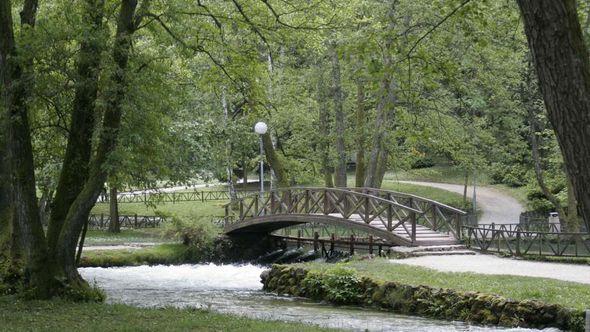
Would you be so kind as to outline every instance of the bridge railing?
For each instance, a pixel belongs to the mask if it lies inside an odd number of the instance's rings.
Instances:
[[[463,225],[466,224],[467,212],[439,202],[422,197],[410,194],[382,189],[370,188],[349,188],[348,190],[365,193],[386,199],[415,209],[419,211],[416,216],[417,223],[438,232],[445,232],[451,234],[457,239],[461,239],[461,230]]]
[[[416,228],[417,220],[423,211],[382,197],[343,188],[287,188],[274,190],[265,194],[265,196],[253,195],[241,198],[234,202],[225,205],[226,224],[239,223],[251,218],[269,215],[286,214],[319,214],[328,215],[335,214],[340,215],[345,219],[354,219],[361,223],[373,225],[383,225],[382,228],[390,232],[395,230],[409,237],[413,243],[416,239]]]

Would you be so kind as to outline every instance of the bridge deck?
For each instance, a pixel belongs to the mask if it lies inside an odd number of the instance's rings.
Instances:
[[[445,233],[438,232],[421,225],[416,225],[416,245],[451,245],[459,243],[453,236]],[[412,240],[408,233],[411,232],[411,223],[407,222],[404,222],[403,227],[399,227],[391,231],[395,234],[410,241]],[[368,224],[371,226],[384,231],[387,231],[386,227],[380,220],[373,220]],[[363,224],[365,224],[361,216],[357,214],[349,216],[348,220]],[[337,213],[332,213],[331,216],[342,218],[342,215]]]

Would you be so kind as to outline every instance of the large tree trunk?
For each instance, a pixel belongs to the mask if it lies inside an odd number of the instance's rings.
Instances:
[[[366,128],[367,116],[365,108],[365,101],[364,82],[358,79],[356,83],[357,91],[356,120],[356,159],[355,182],[355,187],[361,187],[364,185],[366,168],[365,156],[366,140]]]
[[[334,187],[333,175],[334,170],[331,164],[330,155],[330,116],[327,101],[327,96],[324,79],[324,73],[322,68],[320,68],[320,75],[318,79],[317,92],[318,100],[318,112],[319,140],[318,147],[320,155],[321,172],[324,178],[325,186],[329,188]]]
[[[88,178],[82,190],[72,204],[67,214],[58,242],[56,250],[58,265],[64,275],[70,283],[83,282],[76,269],[75,259],[76,245],[83,226],[107,178],[108,173],[105,167],[109,156],[115,148],[122,116],[122,104],[125,98],[127,87],[127,66],[132,43],[132,35],[135,30],[134,17],[137,4],[137,0],[123,0],[120,9],[113,51],[113,57],[116,67],[110,79],[109,90],[106,94],[106,106],[97,151],[91,163]]]
[[[388,131],[393,130],[393,124],[395,113],[395,92],[396,88],[392,72],[392,56],[393,38],[390,33],[386,38],[382,49],[383,55],[383,75],[380,82],[379,95],[379,99],[376,110],[376,114],[373,137],[372,148],[366,170],[365,187],[380,188],[386,170],[389,157],[389,149],[386,142],[388,135]],[[395,10],[396,2],[392,2],[388,11],[389,25],[389,30],[393,31],[395,27]]]
[[[3,110],[5,110],[7,150],[7,163],[9,171],[11,216],[13,229],[18,229],[18,236],[25,260],[25,286],[37,297],[49,297],[49,285],[51,278],[46,265],[47,257],[45,237],[43,229],[39,219],[36,194],[33,154],[29,125],[27,99],[32,85],[32,54],[26,54],[18,53],[14,35],[10,0],[0,1],[0,69]],[[21,25],[24,33],[34,27],[38,2],[30,0],[26,0],[21,13]]]
[[[117,188],[115,185],[111,185],[109,191],[109,208],[110,215],[109,232],[114,233],[120,233],[119,211],[118,206],[118,202],[117,198],[118,194]]]
[[[548,114],[557,137],[579,206],[580,215],[590,229],[590,174],[587,167],[590,162],[590,65],[587,51],[578,19],[575,0],[517,0],[524,18],[525,30],[534,61]]]
[[[277,153],[272,143],[270,132],[265,133],[267,134],[262,135],[263,145],[266,159],[274,173],[277,180],[277,184],[279,188],[289,187],[289,180],[287,172],[283,164],[283,162]]]
[[[335,187],[347,187],[347,163],[345,143],[345,117],[343,107],[343,96],[341,84],[341,76],[339,59],[335,41],[330,44],[330,54],[332,66],[332,97],[334,105],[335,122],[336,144],[337,162],[335,170]]]
[[[87,178],[92,146],[92,139],[95,123],[95,102],[97,98],[98,82],[103,45],[101,33],[104,10],[104,0],[85,0],[84,22],[86,30],[80,43],[80,49],[77,66],[77,79],[74,99],[72,107],[72,117],[65,156],[52,206],[47,235],[47,239],[50,253],[54,254],[58,238],[68,211],[72,203],[80,193]]]

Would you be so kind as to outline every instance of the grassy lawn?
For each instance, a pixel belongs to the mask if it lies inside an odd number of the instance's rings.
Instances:
[[[39,301],[25,302],[8,296],[0,297],[0,330],[5,331],[140,331],[287,331],[328,331],[321,328],[303,324],[258,320],[228,315],[217,314],[195,309],[175,309],[171,308],[159,309],[136,308],[124,305],[114,305],[87,303],[74,303],[57,300],[51,301]]]
[[[558,304],[568,307],[585,310],[590,307],[590,286],[584,284],[541,278],[499,275],[488,275],[469,273],[460,273],[440,272],[427,268],[415,267],[390,263],[385,259],[375,259],[373,260],[356,260],[346,263],[340,263],[341,266],[345,266],[356,270],[359,275],[382,281],[393,281],[405,284],[420,285],[464,291],[475,291],[490,294],[495,294],[516,300],[539,300],[547,303]],[[334,267],[334,264],[316,263],[306,263],[301,266],[317,270],[324,270]]]
[[[81,258],[80,267],[100,267],[123,266],[153,265],[158,264],[181,264],[187,262],[189,248],[183,244],[177,243],[168,243],[155,246],[138,249],[99,250],[92,250],[84,251]]]
[[[391,172],[385,174],[384,180],[397,181],[401,180],[412,181],[441,182],[444,183],[464,184],[465,179],[465,175],[464,171],[458,168],[447,165],[438,165],[432,167],[407,170],[402,170]],[[477,173],[477,183],[484,185],[488,184],[491,182],[486,173]],[[469,183],[472,184],[471,173],[470,175]]]
[[[111,233],[105,230],[88,230],[85,241],[85,245],[109,245],[125,243],[146,243],[169,242],[170,240],[163,237],[165,232],[165,228],[145,228],[141,229],[124,229],[119,233]]]
[[[440,202],[441,203],[455,207],[465,209],[471,207],[470,198],[467,199],[466,203],[463,202],[463,195],[436,188],[424,186],[401,183],[389,181],[384,181],[382,185],[382,189],[390,190],[407,193],[419,196]]]
[[[119,213],[122,215],[131,215],[135,214],[142,215],[154,215],[158,212],[176,215],[180,217],[188,217],[192,218],[199,217],[203,217],[220,216],[224,214],[223,205],[227,203],[226,201],[208,201],[204,202],[193,202],[161,203],[156,206],[152,206],[141,203],[119,203]],[[106,203],[97,203],[91,212],[94,214],[109,214],[109,205]]]

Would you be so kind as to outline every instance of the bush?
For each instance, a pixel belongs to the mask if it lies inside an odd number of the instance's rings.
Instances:
[[[337,304],[355,304],[360,303],[362,295],[361,283],[353,269],[342,267],[336,267],[330,269],[325,272],[320,274],[316,273],[309,273],[303,281],[303,285],[310,297],[317,299],[321,298]]]

